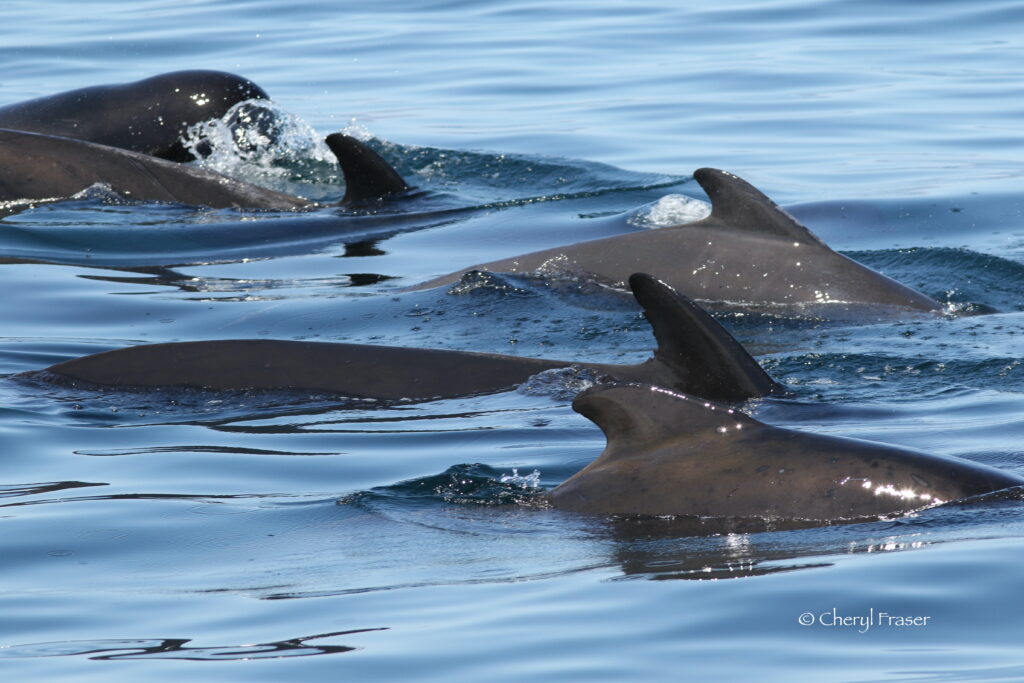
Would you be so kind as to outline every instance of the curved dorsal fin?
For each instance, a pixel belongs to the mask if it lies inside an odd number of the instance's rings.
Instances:
[[[637,301],[643,308],[658,344],[654,357],[672,371],[664,384],[698,396],[724,401],[738,401],[781,391],[780,387],[723,327],[695,303],[666,284],[645,273],[635,273],[629,277],[629,284]]]
[[[736,175],[717,169],[701,168],[694,172],[694,177],[707,194],[712,204],[712,214],[701,223],[722,225],[735,229],[751,231],[804,242],[821,243],[820,239],[756,188]]]
[[[338,132],[326,137],[326,143],[337,158],[345,179],[346,191],[342,203],[351,203],[381,198],[389,195],[408,191],[410,187],[393,167],[368,146],[353,137]]]
[[[764,424],[726,406],[651,385],[619,383],[595,386],[579,394],[572,403],[573,409],[599,426],[607,438],[606,455],[627,456],[636,451],[636,447],[682,436],[712,433],[725,436]]]

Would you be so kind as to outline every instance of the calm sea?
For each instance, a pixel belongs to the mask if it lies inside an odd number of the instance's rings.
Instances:
[[[620,300],[534,278],[506,278],[450,294],[443,289],[403,294],[399,288],[475,263],[578,240],[669,224],[703,195],[690,176],[698,166],[720,167],[746,178],[789,209],[834,247],[968,314],[857,324],[737,314],[720,318],[794,395],[744,406],[771,424],[895,443],[1024,472],[1024,189],[1024,6],[1009,1],[801,0],[692,2],[531,0],[390,2],[141,0],[135,3],[7,0],[0,9],[0,105],[91,84],[122,82],[189,67],[237,71],[265,87],[293,126],[281,148],[252,159],[216,155],[209,164],[256,182],[327,199],[343,192],[318,138],[341,129],[368,139],[427,195],[381,214],[256,215],[164,205],[123,205],[97,195],[17,212],[0,220],[0,671],[9,681],[554,680],[980,681],[1024,679],[1024,509],[1018,496],[936,509],[886,522],[694,537],[668,525],[630,525],[503,503],[527,486],[554,487],[600,453],[601,431],[570,409],[572,378],[543,377],[516,391],[481,397],[399,405],[351,404],[331,395],[91,391],[6,378],[80,355],[145,342],[247,337],[350,341],[618,362],[644,358],[654,343],[638,310]]]

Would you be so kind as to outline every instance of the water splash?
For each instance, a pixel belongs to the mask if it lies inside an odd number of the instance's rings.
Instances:
[[[583,391],[597,385],[613,381],[611,377],[594,369],[574,365],[566,367],[547,370],[534,375],[518,387],[517,391],[522,394],[534,396],[548,396],[561,401],[566,401],[570,400]]]
[[[511,277],[504,274],[499,275],[488,271],[473,270],[466,273],[446,291],[450,295],[476,295],[486,293],[498,293],[502,295],[508,295],[532,297],[537,295],[537,293],[516,285]]]
[[[518,475],[518,468],[513,468],[511,474],[501,476],[499,482],[503,484],[512,484],[517,485],[521,488],[526,489],[540,489],[540,470],[534,469],[532,473],[525,475]]]
[[[501,474],[492,467],[479,463],[454,465],[440,474],[413,479],[348,495],[338,500],[337,504],[381,511],[381,506],[435,506],[439,504],[482,506],[486,507],[512,505],[531,507],[546,507],[540,497],[543,491],[540,485],[540,472],[536,470],[528,475],[519,475],[515,468],[511,475]]]
[[[650,204],[644,205],[636,210],[627,222],[637,227],[652,229],[688,223],[703,219],[711,214],[711,205],[707,202],[679,194],[669,194]]]
[[[182,137],[182,145],[196,157],[200,159],[199,166],[233,177],[252,182],[255,177],[266,181],[283,180],[332,183],[341,182],[334,156],[318,132],[299,117],[268,100],[247,100],[236,104],[221,117],[190,126]]]

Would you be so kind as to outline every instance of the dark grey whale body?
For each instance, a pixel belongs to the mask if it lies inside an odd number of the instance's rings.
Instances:
[[[308,208],[315,205],[307,200],[235,180],[209,170],[178,164],[135,151],[68,138],[16,130],[0,130],[0,201],[66,198],[97,184],[107,186],[119,195],[131,200],[173,202],[218,208],[242,208],[288,210]],[[409,187],[394,169],[370,148],[351,137],[336,133],[327,137],[327,143],[337,157],[346,181],[346,193],[342,203],[353,203],[408,191]]]
[[[216,389],[299,389],[336,392],[346,396],[382,399],[428,399],[494,392],[511,388],[542,371],[579,365],[618,380],[651,382],[722,401],[737,401],[778,391],[779,387],[718,323],[692,302],[648,275],[636,274],[629,281],[653,329],[658,344],[653,357],[638,365],[614,365],[527,358],[485,353],[318,342],[259,340],[204,341],[145,345],[105,352],[60,363],[47,369],[44,376],[110,386],[180,386]]]
[[[622,384],[591,388],[577,396],[572,408],[597,424],[607,436],[607,447],[595,461],[546,495],[554,507],[586,513],[632,515],[672,515],[814,521],[823,522],[862,519],[907,512],[1023,484],[1024,477],[968,461],[877,443],[771,427],[728,407],[654,386]]]
[[[134,151],[174,161],[188,161],[193,157],[181,143],[182,136],[190,125],[223,117],[233,105],[250,99],[268,99],[267,93],[255,83],[235,74],[209,70],[191,70],[168,73],[129,83],[87,87],[0,107],[0,128],[20,130],[81,140]]]
[[[704,219],[691,223],[581,242],[478,265],[410,287],[413,291],[452,283],[471,270],[522,273],[553,270],[591,278],[610,284],[621,285],[632,272],[654,272],[679,292],[701,302],[768,309],[790,306],[884,306],[930,312],[942,308],[936,301],[833,251],[821,240],[749,183],[725,171],[702,167],[693,174],[712,202],[712,214]]]

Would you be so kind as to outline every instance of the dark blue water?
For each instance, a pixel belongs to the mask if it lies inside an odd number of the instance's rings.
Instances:
[[[246,337],[351,341],[618,362],[643,359],[653,345],[648,326],[629,303],[586,287],[527,277],[496,279],[449,291],[398,292],[428,277],[534,249],[669,224],[702,207],[692,170],[709,165],[738,173],[784,205],[832,246],[946,303],[950,315],[876,323],[730,314],[720,318],[793,395],[744,406],[770,424],[890,442],[970,459],[1024,474],[1024,208],[1020,82],[1024,9],[1012,2],[720,2],[715,4],[505,1],[489,3],[160,2],[4,4],[0,104],[187,67],[240,72],[266,88],[294,125],[285,144],[249,159],[220,154],[207,163],[246,179],[325,200],[344,193],[319,137],[341,129],[365,138],[426,193],[373,214],[327,209],[299,216],[122,203],[101,193],[13,212],[0,220],[0,374],[4,377],[89,353],[144,342]],[[1015,493],[885,521],[811,529],[709,529],[578,517],[533,506],[537,491],[557,485],[602,451],[601,431],[568,408],[578,377],[552,376],[495,396],[385,405],[296,393],[113,392],[0,379],[0,669],[7,680],[270,680],[293,679],[941,681],[1024,678],[1020,649],[1024,508]]]

